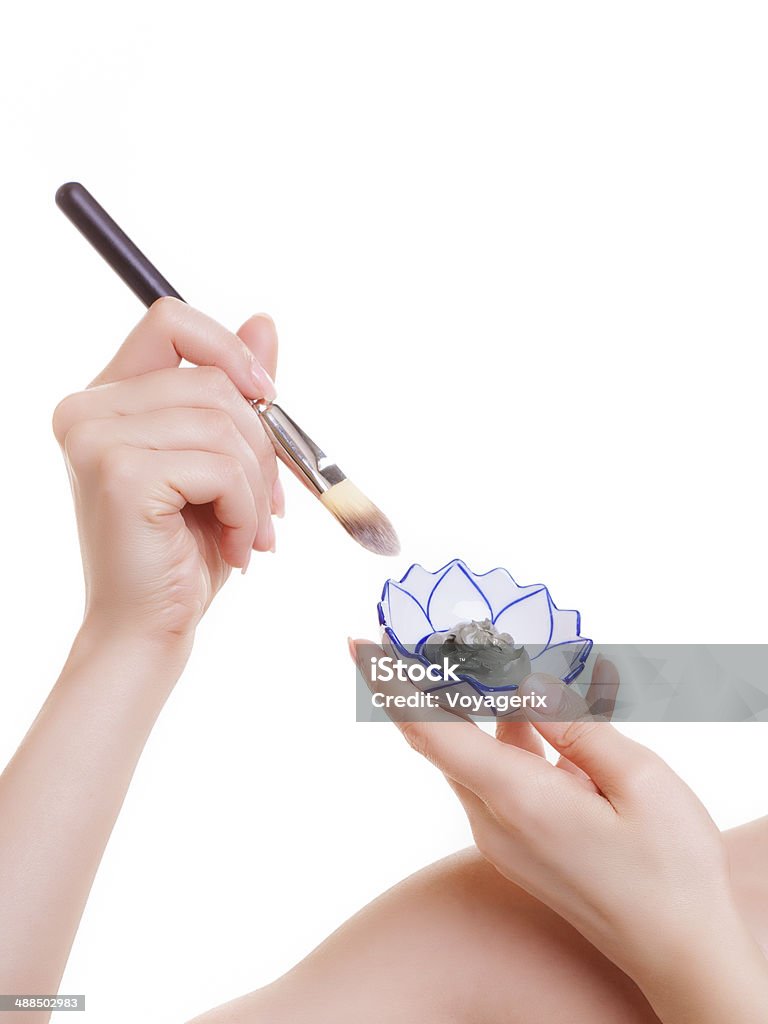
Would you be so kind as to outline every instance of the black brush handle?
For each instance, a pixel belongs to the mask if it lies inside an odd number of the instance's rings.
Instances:
[[[61,186],[56,193],[56,202],[58,206],[118,275],[148,308],[159,297],[170,296],[185,301],[80,182],[70,182]]]

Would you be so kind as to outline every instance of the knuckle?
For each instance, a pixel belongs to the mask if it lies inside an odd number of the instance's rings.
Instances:
[[[561,754],[570,759],[588,744],[601,724],[593,721],[585,721],[577,719],[567,723],[558,746]]]
[[[81,391],[64,397],[56,406],[52,416],[52,430],[59,444],[63,446],[66,436],[76,419],[80,401]]]
[[[214,409],[204,411],[205,430],[208,434],[221,440],[229,439],[232,435],[234,430],[234,426],[230,416],[222,410]]]
[[[169,326],[177,320],[179,313],[179,307],[184,305],[177,299],[170,296],[163,296],[154,301],[150,307],[147,314],[147,319],[160,328]]]
[[[103,434],[103,424],[98,420],[82,420],[73,424],[67,431],[63,441],[63,447],[67,460],[75,467],[86,465],[91,462],[100,451]]]
[[[225,404],[231,400],[236,389],[227,373],[219,367],[215,366],[198,367],[198,373],[202,377],[204,390],[207,396],[211,397]]]
[[[222,456],[222,463],[224,474],[233,486],[248,490],[251,494],[250,488],[245,470],[239,459],[233,456]]]
[[[138,450],[126,445],[118,445],[109,449],[103,454],[100,464],[102,477],[108,489],[120,493],[134,484],[139,474],[141,455]]]

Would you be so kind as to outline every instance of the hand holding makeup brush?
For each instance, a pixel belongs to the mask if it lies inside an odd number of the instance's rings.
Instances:
[[[65,455],[75,501],[86,586],[86,614],[63,670],[18,751],[0,778],[0,993],[56,993],[93,879],[143,747],[187,660],[198,621],[234,566],[246,567],[252,550],[274,549],[273,516],[284,512],[274,448],[249,400],[272,396],[278,341],[270,318],[253,316],[236,335],[178,300],[165,297],[154,304],[105,369],[88,388],[61,401],[54,414],[54,430]],[[11,1011],[13,1021],[22,1013],[29,1024],[44,1024],[51,1010]],[[182,358],[196,365],[181,368]]]
[[[271,515],[283,515],[283,496],[274,449],[247,399],[273,396],[278,341],[272,320],[265,316],[251,317],[236,335],[180,301],[168,297],[155,302],[102,373],[85,390],[63,399],[54,413],[54,430],[67,462],[75,500],[86,581],[86,621],[96,621],[105,631],[190,641],[198,621],[234,567],[247,568],[252,550],[274,551],[275,535]],[[197,366],[180,368],[182,357]]]
[[[254,395],[251,376],[246,374],[247,386],[243,388],[244,397],[253,398],[252,407],[258,414],[279,458],[358,543],[377,554],[394,555],[399,551],[399,541],[390,521],[349,479],[341,469],[282,408],[273,403],[274,389],[270,381],[266,382],[257,374],[261,392]],[[67,182],[56,193],[57,205],[124,282],[148,308],[162,298],[171,297],[183,303],[181,296],[91,194],[79,182]],[[176,311],[175,315],[181,316],[177,306],[163,305],[163,309]]]

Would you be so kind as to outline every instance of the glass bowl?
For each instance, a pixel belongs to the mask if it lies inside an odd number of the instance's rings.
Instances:
[[[401,658],[420,662],[426,666],[436,661],[426,643],[437,634],[449,634],[461,623],[477,623],[485,634],[506,634],[517,645],[523,644],[530,661],[530,671],[551,674],[569,684],[581,673],[592,648],[592,640],[580,635],[580,613],[575,610],[560,609],[555,604],[547,587],[543,584],[519,585],[505,568],[495,568],[483,574],[474,574],[462,560],[455,559],[432,573],[418,564],[412,565],[400,580],[388,579],[384,585],[378,611],[384,644]],[[428,693],[450,687],[470,694],[474,692],[486,697],[517,690],[519,683],[493,678],[493,669],[486,669],[482,676],[471,668],[457,673],[461,683],[434,678],[419,688]]]

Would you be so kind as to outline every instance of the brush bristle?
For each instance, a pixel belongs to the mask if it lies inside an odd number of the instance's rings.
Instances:
[[[322,502],[353,538],[365,548],[375,553],[385,555],[396,555],[400,550],[399,540],[392,525],[386,517],[350,480],[344,479],[321,494],[319,498]]]

